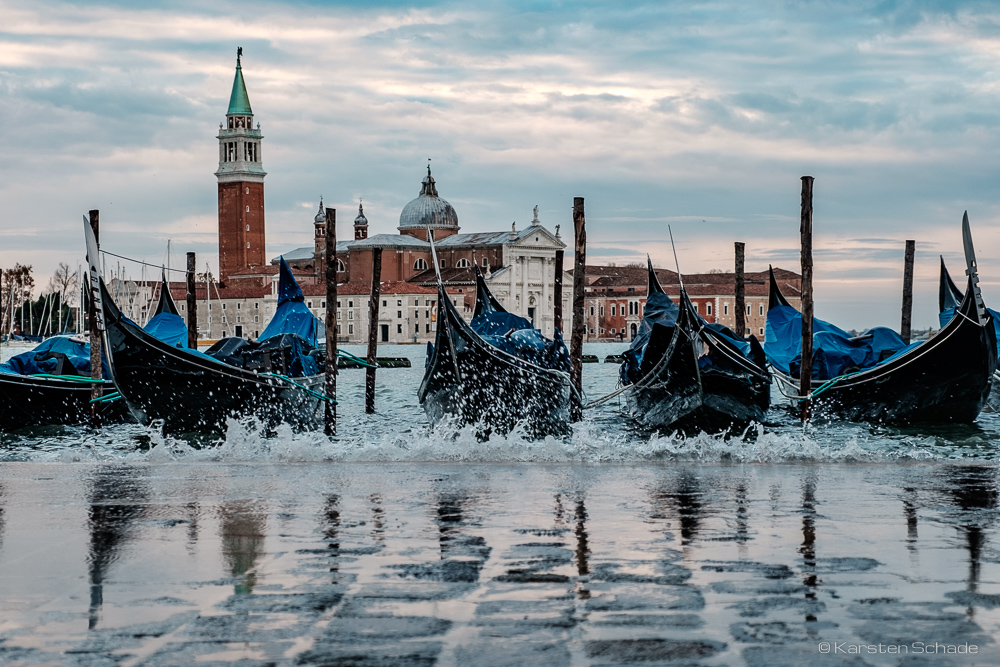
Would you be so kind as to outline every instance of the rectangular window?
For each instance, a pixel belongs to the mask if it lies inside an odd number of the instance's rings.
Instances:
[[[241,308],[241,304],[239,303],[236,304],[237,310],[240,310]]]
[[[348,306],[349,308],[353,308],[354,306],[353,300],[349,300],[348,302]]]
[[[352,310],[348,311],[348,319],[354,320],[354,312],[355,311]]]
[[[397,300],[397,306],[402,306],[402,300]]]
[[[419,324],[416,324],[415,327],[415,334],[419,334]]]
[[[612,328],[611,327],[610,332],[612,335],[616,334],[616,328]]]
[[[321,306],[322,308],[326,308],[326,301],[324,300],[322,301],[321,302]]]
[[[706,313],[709,315],[713,314],[712,313],[712,305],[711,303],[707,303],[706,306]]]
[[[353,324],[349,324],[348,331],[349,334],[353,334],[354,333],[354,329]]]
[[[336,319],[340,320],[341,318],[342,320],[342,311],[337,311],[336,315]]]
[[[764,328],[760,328],[759,331],[760,335],[764,335],[765,334],[765,330]]]
[[[207,305],[209,311],[211,311],[212,307],[212,305],[213,304],[209,303]]]
[[[430,333],[431,329],[431,325],[429,324],[430,323],[426,324],[426,333]]]
[[[695,312],[700,312],[699,309],[699,303],[697,302],[692,302]]]
[[[604,328],[600,328],[600,334],[603,335],[605,334],[605,330]]]
[[[612,304],[611,309],[611,316],[614,317],[617,315],[617,306]],[[612,333],[614,333],[614,330],[612,330]]]
[[[238,315],[236,319],[237,323],[240,323],[241,321],[241,316]]]
[[[594,334],[594,328],[590,328],[589,331],[589,332],[591,335]]]
[[[397,318],[400,319],[402,318],[402,311],[397,311]]]
[[[725,304],[724,305],[723,314],[726,315],[730,314],[729,313],[729,304],[727,303]]]
[[[418,319],[419,319],[419,311],[417,310],[415,310],[414,313],[415,318]]]
[[[431,304],[430,300],[425,300],[425,306],[430,306]]]
[[[387,307],[387,302],[386,300],[382,300],[382,307]]]
[[[591,306],[590,309],[590,315],[592,318],[595,314],[595,310],[594,306]],[[592,330],[591,333],[593,333]]]
[[[759,303],[759,313],[760,315],[764,315],[764,306],[762,302],[760,305]]]
[[[337,302],[337,308],[340,308],[341,306],[341,302],[339,299]]]
[[[751,308],[751,304],[747,304],[746,307],[746,313],[748,316],[752,314]]]
[[[600,315],[602,318],[605,314],[605,308],[602,304],[602,306],[600,306]],[[602,332],[603,334],[603,329]]]
[[[254,322],[259,322],[259,317],[260,316],[256,315],[254,317]]]
[[[425,318],[430,318],[429,311],[430,310],[425,310]]]
[[[402,328],[402,324],[397,324],[397,332],[398,334],[402,334],[403,333]]]
[[[255,302],[254,304],[254,308],[257,309],[259,308],[259,302]],[[325,303],[324,301],[324,305],[325,307]]]
[[[414,299],[414,306],[419,306],[419,301],[418,299]]]
[[[222,306],[222,310],[226,310],[226,308],[227,304],[223,303]]]

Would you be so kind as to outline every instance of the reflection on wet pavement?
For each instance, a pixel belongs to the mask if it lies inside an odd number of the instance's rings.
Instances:
[[[228,464],[102,465],[24,463],[0,467],[0,665],[144,665],[651,665],[1000,664],[1000,554],[996,539],[998,496],[997,468],[985,465],[648,465],[620,466],[526,465]],[[944,653],[949,646],[976,647],[974,655]],[[907,649],[903,656],[876,647]]]

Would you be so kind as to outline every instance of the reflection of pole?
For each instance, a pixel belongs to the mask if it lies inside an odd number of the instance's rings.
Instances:
[[[588,557],[590,552],[585,523],[588,517],[584,501],[582,498],[576,502],[575,515],[576,521],[575,534],[577,539],[576,554],[578,575],[585,575],[589,574],[589,566]]]
[[[337,415],[335,402],[337,379],[337,267],[335,219],[335,209],[326,208],[326,232],[325,236],[326,246],[325,265],[326,299],[325,334],[326,343],[325,392],[328,399],[324,401],[325,407],[325,431],[327,435],[335,435]]]
[[[586,236],[584,202],[584,197],[575,197],[573,208],[574,236],[575,240],[574,259],[573,314],[570,354],[571,366],[571,382],[576,390],[575,396],[571,398],[570,421],[580,421],[582,417],[582,406],[578,397],[582,395],[582,352],[585,329],[584,312],[585,269],[586,253]]]
[[[815,492],[815,479],[811,477],[804,482],[803,491],[802,510],[803,514],[802,525],[803,541],[799,551],[803,555],[804,571],[804,584],[807,588],[805,598],[810,601],[815,602],[817,598],[817,591],[818,581],[816,573],[815,532],[816,507]],[[807,622],[816,621],[816,616],[808,611],[805,618]]]
[[[372,275],[369,311],[369,323],[367,361],[369,365],[366,369],[366,390],[365,394],[366,404],[365,411],[370,414],[375,412],[376,363],[378,338],[377,336],[379,311],[380,283],[382,252],[382,248],[374,248],[372,252]]]
[[[98,324],[97,310],[100,305],[95,300],[102,298],[99,285],[91,285],[91,301],[89,311],[89,331],[91,378],[92,382],[91,393],[91,425],[95,428],[100,428],[101,422],[97,399],[101,397],[102,393],[103,373],[102,374],[101,334]],[[99,210],[89,210],[90,223],[99,250]],[[100,262],[99,257],[94,257],[91,261],[93,266],[98,266]]]

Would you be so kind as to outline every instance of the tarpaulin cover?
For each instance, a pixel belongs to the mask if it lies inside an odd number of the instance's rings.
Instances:
[[[62,375],[72,375],[90,377],[91,373],[89,343],[85,337],[55,336],[47,339],[31,350],[17,355],[0,365],[0,372],[22,375],[56,374],[59,369]],[[105,379],[110,378],[106,360],[102,355],[102,372]],[[59,359],[64,359],[61,370],[59,368]]]
[[[317,319],[305,304],[303,293],[294,278],[285,260],[281,257],[279,267],[278,304],[274,316],[259,337],[260,341],[283,334],[290,333],[296,334],[306,341],[310,346],[315,347],[317,343]]]
[[[652,292],[647,298],[643,312],[643,318],[638,329],[637,334],[630,347],[623,355],[623,361],[620,371],[620,378],[623,384],[629,384],[640,379],[638,375],[642,364],[643,357],[650,340],[654,325],[658,324],[669,329],[675,326],[679,311],[678,305],[673,302],[667,295],[661,292]]]
[[[895,331],[885,327],[876,327],[856,337],[829,323],[814,317],[812,369],[812,380],[825,380],[876,366],[919,344],[907,345]],[[764,349],[768,360],[778,371],[797,378],[801,364],[802,332],[801,313],[789,306],[776,306],[768,311]]]
[[[569,372],[570,366],[568,352],[558,329],[552,341],[547,339],[526,319],[510,313],[490,311],[473,318],[470,327],[490,345],[541,367]]]
[[[182,348],[187,348],[188,333],[186,324],[181,316],[166,312],[161,312],[150,319],[143,330],[158,339],[172,346]]]

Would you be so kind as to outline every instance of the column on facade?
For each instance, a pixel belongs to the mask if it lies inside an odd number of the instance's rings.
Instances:
[[[528,280],[529,260],[528,256],[521,256],[520,260],[521,266],[522,279],[521,292],[522,316],[527,317],[528,315]]]

